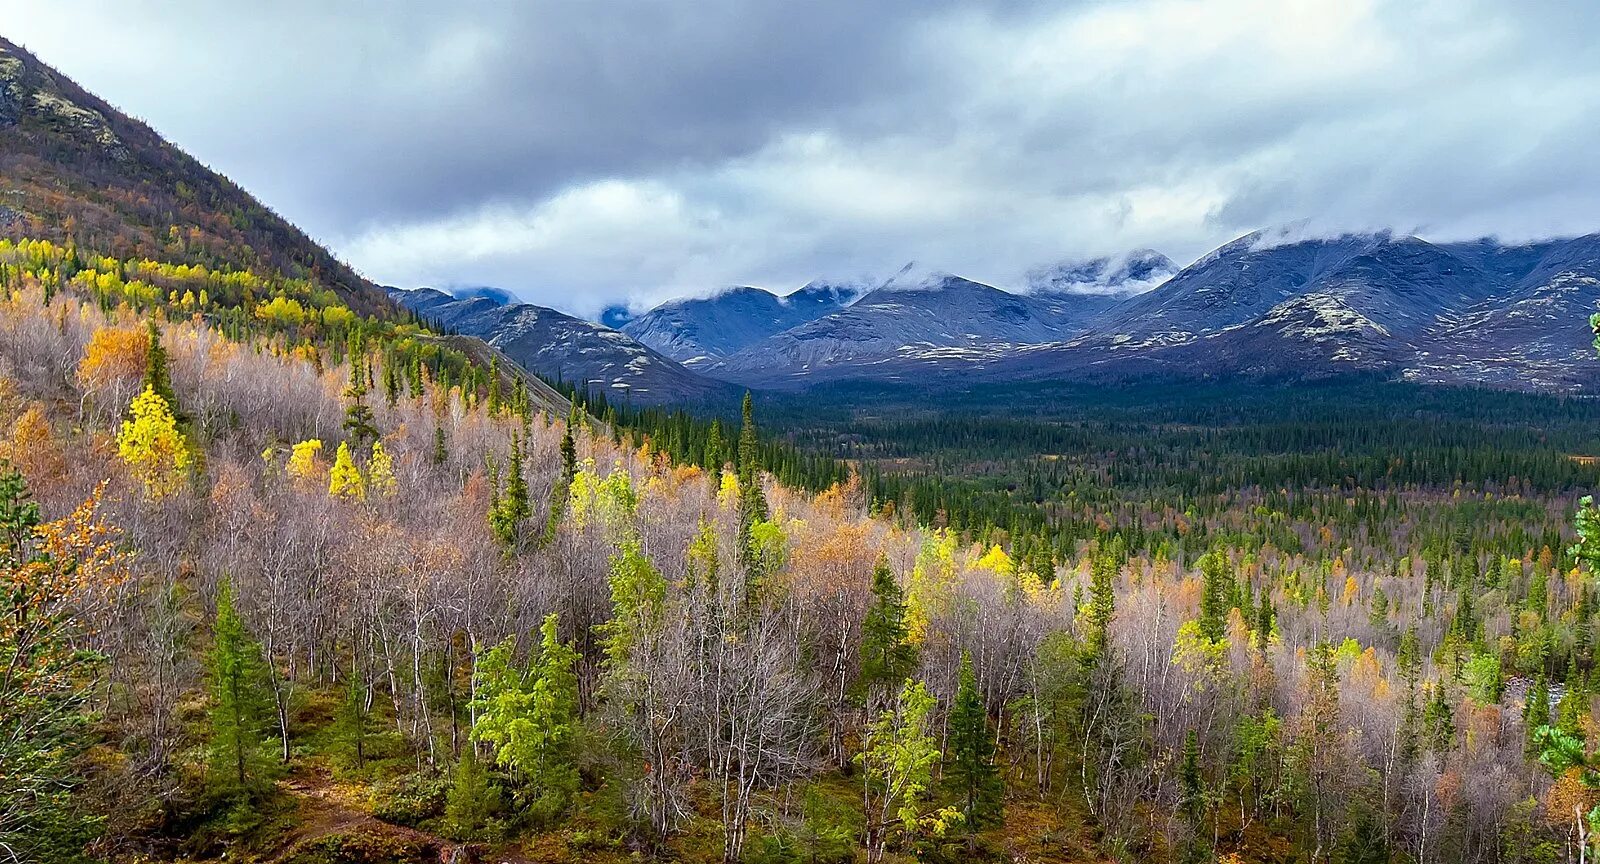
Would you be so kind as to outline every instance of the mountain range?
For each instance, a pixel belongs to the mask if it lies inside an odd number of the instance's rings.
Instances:
[[[275,273],[321,284],[362,315],[395,316],[401,304],[467,339],[476,338],[533,372],[648,403],[719,399],[744,387],[799,388],[845,379],[927,383],[1050,380],[1097,382],[1238,377],[1296,382],[1353,373],[1411,381],[1589,393],[1600,381],[1587,320],[1600,306],[1600,234],[1516,245],[1484,240],[1440,244],[1393,232],[1305,238],[1291,230],[1261,231],[1238,238],[1183,268],[1152,250],[1044,266],[1029,273],[1024,288],[1010,292],[975,280],[912,265],[879,284],[814,282],[782,296],[749,286],[667,303],[638,315],[612,306],[601,325],[516,300],[493,288],[400,291],[374,285],[243,190],[10,42],[0,44],[0,237],[45,239],[159,261],[205,260],[215,267]]]
[[[793,390],[839,380],[902,382],[1067,380],[1094,383],[1233,378],[1293,382],[1352,374],[1431,383],[1590,393],[1600,381],[1587,321],[1600,307],[1600,235],[1510,245],[1488,240],[1444,244],[1388,232],[1307,238],[1282,228],[1243,235],[1181,269],[1160,253],[1143,250],[1119,257],[1066,262],[1032,271],[1025,291],[1011,292],[958,276],[911,265],[872,288],[815,282],[783,297],[752,286],[735,288],[710,297],[670,301],[610,329],[541,309],[540,316],[563,322],[559,335],[513,323],[540,308],[517,304],[492,313],[482,298],[396,294],[405,303],[453,328],[480,336],[543,374],[563,373],[646,401],[702,398],[726,392],[726,385]]]

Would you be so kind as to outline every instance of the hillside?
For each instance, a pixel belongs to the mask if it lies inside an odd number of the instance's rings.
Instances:
[[[562,381],[583,391],[601,392],[614,401],[650,404],[703,402],[719,398],[731,402],[735,391],[729,385],[700,377],[669,358],[612,329],[547,308],[477,296],[458,297],[427,288],[410,290],[390,289],[390,297],[438,327],[483,340],[522,367],[551,380]]]
[[[0,236],[52,240],[124,259],[145,259],[174,264],[198,264],[214,270],[252,270],[312,281],[333,291],[343,303],[363,314],[390,314],[394,309],[380,291],[242,189],[167,142],[145,124],[123,114],[5,39],[0,37]]]

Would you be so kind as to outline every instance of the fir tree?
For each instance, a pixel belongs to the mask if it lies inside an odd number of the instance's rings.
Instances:
[[[350,361],[350,381],[343,395],[349,402],[346,411],[346,416],[342,426],[356,445],[360,446],[378,437],[378,432],[375,426],[371,409],[364,401],[368,391],[365,372],[364,354],[360,346],[360,342],[358,338],[353,343]]]
[[[949,760],[946,767],[946,778],[959,799],[966,829],[970,835],[982,826],[999,823],[1003,810],[1004,783],[995,761],[995,741],[977,683],[970,654],[963,652],[958,689],[949,717]]]
[[[863,624],[861,656],[861,683],[869,710],[877,710],[893,690],[911,674],[917,663],[916,649],[909,641],[906,598],[885,557],[880,557],[873,571],[872,582],[873,601]]]
[[[211,699],[210,720],[210,775],[216,788],[229,794],[254,793],[265,779],[266,763],[262,747],[264,734],[271,721],[272,707],[268,699],[269,689],[260,645],[249,633],[234,607],[231,585],[223,583],[218,598],[212,645],[207,664]]]
[[[168,355],[161,341],[160,329],[154,319],[147,319],[147,342],[146,365],[142,389],[152,390],[165,401],[168,408],[175,417],[181,417],[181,410],[171,381]]]
[[[500,811],[502,804],[498,788],[494,786],[473,748],[469,746],[463,749],[445,804],[445,819],[447,831],[453,838],[460,840],[477,840],[486,839],[496,814]]]

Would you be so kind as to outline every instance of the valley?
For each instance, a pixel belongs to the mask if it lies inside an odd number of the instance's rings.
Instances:
[[[1600,234],[1512,244],[1272,229],[1237,238],[1185,267],[1152,250],[1038,266],[1015,291],[913,264],[882,280],[815,280],[783,295],[748,286],[637,310],[606,304],[609,327],[483,287],[457,292],[378,285],[240,187],[12,42],[0,42],[0,859],[55,864],[630,862],[805,864],[1146,861],[1179,864],[1551,864],[1590,861],[1600,820],[1600,512],[1589,497],[1600,483]]]

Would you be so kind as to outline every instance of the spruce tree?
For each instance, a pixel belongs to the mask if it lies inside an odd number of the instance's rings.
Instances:
[[[1190,822],[1191,826],[1198,829],[1205,807],[1205,793],[1199,758],[1198,736],[1195,730],[1187,730],[1179,767],[1179,782],[1180,792],[1179,809]]]
[[[251,636],[234,607],[231,585],[223,583],[218,597],[212,647],[207,662],[211,700],[210,719],[210,775],[215,788],[229,794],[253,794],[265,779],[266,760],[263,756],[263,737],[271,722],[272,710],[260,644]]]
[[[1199,562],[1203,577],[1203,591],[1198,622],[1201,635],[1214,642],[1222,641],[1226,635],[1226,622],[1235,597],[1235,581],[1232,566],[1223,550],[1218,547],[1201,558]]]
[[[513,434],[506,470],[504,487],[490,508],[489,521],[493,535],[504,547],[514,547],[519,539],[522,525],[532,514],[527,485],[523,472],[523,456],[520,439]]]
[[[995,761],[995,740],[977,683],[970,654],[964,652],[960,668],[958,689],[949,717],[949,759],[946,765],[946,779],[958,797],[969,838],[979,828],[999,822],[1002,814],[1004,785]]]
[[[478,840],[486,838],[495,816],[502,807],[499,791],[478,759],[472,745],[462,750],[451,787],[446,797],[445,810],[446,832],[457,840]]]
[[[374,424],[372,410],[364,401],[368,391],[365,370],[365,360],[359,337],[352,342],[350,362],[350,381],[343,395],[349,402],[346,411],[346,417],[342,425],[352,441],[359,447],[378,437],[378,432]]]
[[[169,409],[175,416],[179,416],[180,411],[176,395],[171,381],[168,356],[161,342],[160,330],[154,319],[147,319],[147,342],[146,367],[143,380],[143,389],[151,389],[165,400]]]
[[[882,703],[914,670],[917,661],[916,648],[910,643],[905,595],[885,557],[880,556],[873,573],[872,582],[873,602],[863,623],[861,666],[861,683],[869,710],[878,710]]]
[[[761,576],[759,556],[753,541],[753,529],[756,524],[769,518],[768,505],[762,487],[758,436],[754,420],[751,395],[747,392],[742,405],[743,423],[739,440],[738,468],[739,492],[739,515],[738,546],[741,565],[745,568],[747,584],[747,597],[752,596]]]

